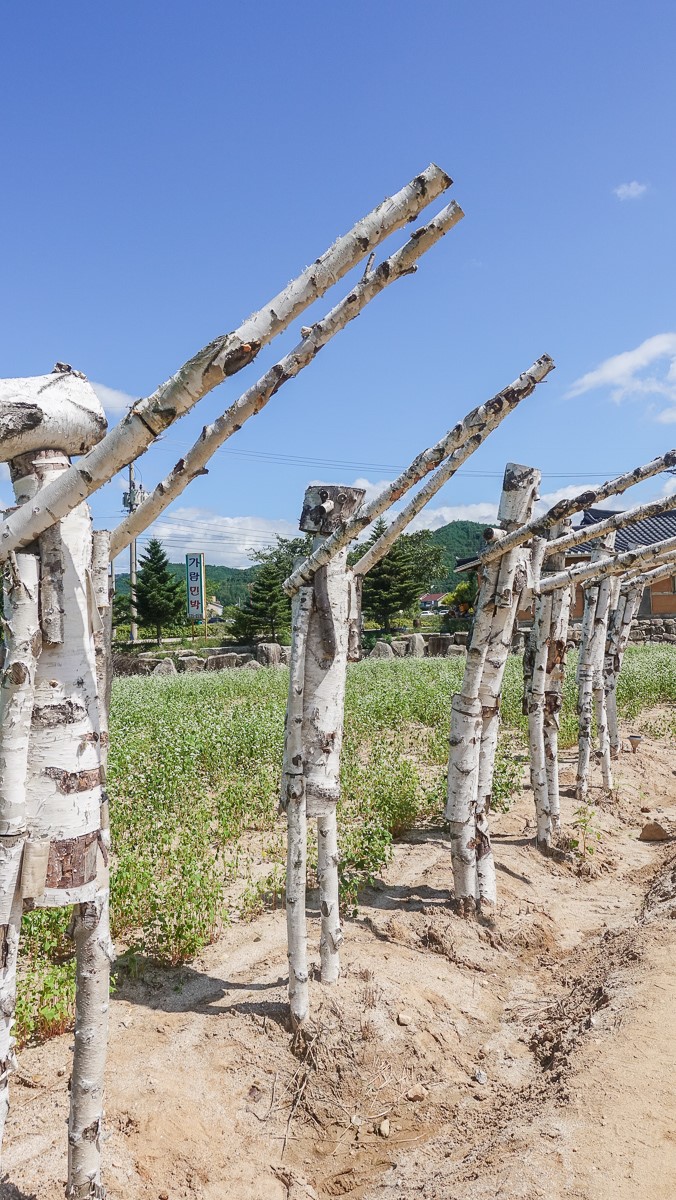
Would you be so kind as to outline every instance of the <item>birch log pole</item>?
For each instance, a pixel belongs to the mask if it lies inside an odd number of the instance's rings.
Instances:
[[[622,587],[610,619],[604,663],[604,683],[610,755],[614,760],[619,756],[620,744],[617,704],[617,684],[633,622],[638,612],[644,588],[643,583],[631,581],[626,587]]]
[[[149,397],[138,401],[106,437],[45,490],[38,504],[13,512],[0,527],[0,561],[4,561],[10,551],[29,543],[109,480],[114,474],[139,456],[166,429],[220,383],[250,363],[263,347],[392,233],[413,219],[452,183],[448,175],[433,163],[409,184],[366,216],[273,298],[231,333],[220,336],[203,348]],[[4,380],[0,386],[0,411],[15,402],[23,380]],[[61,445],[58,438],[42,445]]]
[[[395,253],[363,276],[343,299],[321,320],[313,324],[293,350],[273,366],[214,422],[204,427],[197,441],[160,484],[112,533],[111,554],[113,559],[137,536],[152,523],[195,477],[204,474],[206,465],[216,450],[252,416],[259,412],[287,381],[295,377],[340,330],[361,313],[367,304],[391,283],[412,273],[419,258],[455,226],[464,215],[458,205],[452,202],[425,226],[421,228]]]
[[[632,572],[645,579],[644,570],[655,564],[663,565],[664,559],[676,554],[676,536],[655,543],[619,553],[611,557],[602,558],[587,564],[574,565],[540,580],[539,591],[544,594],[567,584],[574,585],[592,579],[598,581],[612,575],[621,575],[627,572]]]
[[[47,563],[40,598],[42,649],[36,666],[26,776],[26,830],[21,873],[21,898],[31,907],[75,906],[74,927],[76,950],[76,1024],[69,1127],[68,1197],[103,1197],[100,1169],[103,1080],[107,1035],[108,981],[111,951],[107,917],[108,874],[101,830],[102,779],[100,727],[94,639],[98,617],[92,580],[92,536],[89,510],[83,503],[50,528],[48,537],[37,544]],[[0,406],[0,422],[5,421],[4,451],[10,458],[10,472],[18,504],[30,509],[39,507],[39,498],[57,476],[69,471],[69,454],[83,452],[100,437],[106,421],[94,393],[83,377],[60,366],[50,378],[23,381],[19,394]],[[53,440],[57,448],[44,448],[45,439]]]
[[[295,1031],[300,1028],[308,1016],[309,1004],[306,907],[307,827],[302,732],[304,675],[307,637],[312,601],[312,588],[303,588],[294,596],[292,606],[292,638],[289,677],[289,687],[286,716],[282,784],[280,807],[287,817],[286,915],[289,970],[289,1000],[292,1024]]]
[[[468,414],[463,422],[465,441],[440,466],[406,506],[394,519],[383,534],[369,549],[355,565],[353,569],[355,575],[364,575],[383,558],[400,535],[413,519],[500,423],[520,402],[534,391],[536,386],[554,369],[555,364],[549,356],[544,355],[513,382],[490,400]]]
[[[448,432],[433,446],[421,452],[397,478],[332,535],[295,569],[284,583],[284,590],[290,595],[312,579],[314,572],[328,563],[335,554],[357,538],[362,531],[395,503],[423,478],[436,469],[450,456],[463,447],[475,434],[477,425],[490,418],[490,402],[472,411]],[[534,365],[538,377],[536,383],[555,366],[549,356],[545,355]],[[359,563],[359,574],[364,574],[364,567]],[[364,555],[368,570],[369,559]]]
[[[620,494],[639,482],[676,467],[676,450],[671,450],[663,455],[594,488],[588,489],[574,497],[557,502],[544,514],[528,521],[522,527],[511,532],[501,545],[491,545],[491,531],[487,530],[486,536],[489,543],[481,554],[481,563],[487,563],[509,550],[527,542],[534,536],[543,536],[552,527],[587,509],[595,506],[611,496]],[[594,532],[588,540],[592,540],[597,536]],[[552,554],[557,551],[552,547]]]
[[[447,815],[451,828],[451,845],[455,900],[459,912],[466,916],[476,908],[490,917],[496,902],[495,872],[488,823],[499,718],[500,692],[520,598],[527,585],[529,572],[528,552],[518,547],[488,566],[484,573],[475,610],[475,620],[461,692],[452,699]],[[533,468],[507,464],[498,518],[497,543],[529,519],[540,481],[540,473]]]
[[[544,739],[549,803],[550,839],[557,834],[560,828],[560,797],[558,751],[559,732],[568,645],[569,624],[573,593],[569,587],[564,587],[551,594],[551,611],[546,671],[544,717]],[[564,554],[550,557],[549,563],[551,570],[557,570],[564,565]],[[555,526],[552,530],[554,539],[563,526]]]
[[[36,555],[25,553],[11,556],[4,570],[4,631],[5,653],[0,691],[0,926],[1,944],[0,967],[0,1155],[5,1123],[9,1107],[9,1076],[15,1068],[13,1028],[16,1002],[16,972],[23,902],[21,886],[21,864],[27,832],[26,778],[37,659],[41,646],[38,599],[39,587],[39,561]]]
[[[586,799],[589,788],[589,776],[593,734],[592,723],[593,712],[596,707],[597,725],[603,758],[604,786],[612,788],[612,779],[609,775],[609,752],[605,714],[605,700],[603,688],[603,668],[613,583],[608,576],[600,581],[589,583],[585,589],[585,603],[578,663],[578,706],[579,728],[576,798],[581,804]],[[603,540],[602,545],[593,551],[592,558],[598,555],[597,562],[613,548],[615,533],[611,531]]]
[[[286,730],[285,765],[295,753],[295,770],[302,770],[302,779],[294,776],[293,789],[303,796],[296,808],[302,809],[300,828],[296,828],[296,814],[289,818],[287,899],[292,1023],[297,1029],[307,1017],[307,935],[305,917],[306,819],[317,819],[318,843],[318,875],[321,925],[320,952],[322,984],[334,984],[339,979],[342,932],[340,921],[337,828],[337,807],[340,796],[340,762],[343,732],[346,672],[351,643],[351,627],[357,616],[356,589],[346,563],[346,549],[315,575],[312,588],[302,588],[294,597],[294,620]],[[306,491],[299,529],[314,534],[316,546],[352,514],[363,500],[364,490],[336,485],[316,485]],[[299,986],[295,965],[305,978],[304,991]],[[294,889],[289,907],[289,883]],[[305,613],[303,622],[295,615]]]

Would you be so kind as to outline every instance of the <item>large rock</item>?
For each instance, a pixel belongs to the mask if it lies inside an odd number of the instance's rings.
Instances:
[[[262,664],[251,657],[250,661],[246,662],[243,669],[250,670],[260,670],[264,669]]]
[[[150,661],[141,659],[135,655],[123,653],[114,653],[112,658],[113,676],[118,677],[138,676],[142,675],[146,676],[150,674],[153,666],[157,665],[157,660]]]
[[[176,666],[171,658],[165,658],[157,663],[152,672],[153,675],[168,676],[177,674],[177,670]]]
[[[247,652],[237,654],[238,661],[237,666],[242,667],[246,665],[253,660],[253,654]]]
[[[235,653],[229,652],[222,654],[212,654],[207,657],[205,670],[210,671],[219,671],[225,669],[234,668],[239,666],[239,656]]]
[[[408,646],[407,642],[403,640],[392,640],[391,647],[394,655],[401,658],[405,657]]]
[[[668,829],[663,825],[656,821],[650,821],[643,827],[639,836],[639,840],[645,842],[665,841],[670,839],[671,835]]]
[[[179,656],[178,667],[179,672],[188,673],[196,673],[205,670],[205,661],[202,657],[194,655]]]
[[[447,633],[442,634],[430,634],[428,641],[428,652],[430,657],[446,656],[449,647],[452,643],[452,635]]]
[[[418,633],[413,633],[408,640],[408,654],[415,658],[423,658],[425,654],[425,640],[422,634]]]
[[[283,666],[288,666],[290,661],[291,647],[289,646],[280,646],[280,661]]]
[[[262,643],[258,645],[256,655],[258,663],[264,666],[276,666],[281,664],[281,648],[279,644],[275,643]]]
[[[456,631],[453,636],[454,642],[456,645],[463,646],[467,646],[469,639],[469,633],[468,629],[463,631]]]
[[[377,659],[393,659],[395,656],[391,646],[386,642],[382,641],[377,641],[370,653],[369,657]]]
[[[452,644],[446,649],[446,657],[463,657],[467,654],[466,647]]]

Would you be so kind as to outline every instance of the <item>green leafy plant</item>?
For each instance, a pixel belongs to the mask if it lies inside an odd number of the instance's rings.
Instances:
[[[573,829],[577,832],[577,837],[570,840],[570,846],[573,851],[583,862],[595,853],[596,845],[601,839],[602,835],[600,830],[594,826],[595,810],[586,804],[581,804],[574,813]]]

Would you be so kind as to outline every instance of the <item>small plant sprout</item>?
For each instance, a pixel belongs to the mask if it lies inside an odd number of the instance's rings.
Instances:
[[[571,848],[581,861],[586,861],[587,857],[594,854],[596,847],[594,843],[598,843],[601,839],[602,835],[600,830],[594,826],[595,810],[583,802],[575,811],[574,815],[573,828],[578,836],[570,841]]]

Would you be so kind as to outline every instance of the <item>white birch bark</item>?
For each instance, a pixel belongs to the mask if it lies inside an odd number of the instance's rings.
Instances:
[[[61,546],[61,590],[65,599],[61,644],[45,643],[37,665],[27,778],[27,840],[22,875],[22,895],[37,907],[59,907],[76,904],[73,925],[76,948],[76,1024],[68,1138],[69,1150],[67,1196],[78,1199],[105,1195],[101,1180],[101,1132],[110,966],[112,951],[109,931],[107,854],[101,831],[102,781],[100,721],[95,642],[96,626],[100,625],[92,578],[92,531],[88,506],[82,503],[58,524],[59,537],[52,546]],[[11,465],[17,501],[33,506],[50,479],[68,470],[68,460],[62,453],[45,451],[15,458]],[[51,565],[55,575],[60,571],[56,562]]]
[[[298,1029],[308,1017],[309,1005],[306,904],[307,838],[307,822],[302,732],[304,675],[308,631],[313,597],[311,588],[303,588],[294,598],[292,606],[292,638],[289,675],[289,687],[286,716],[282,783],[280,806],[287,816],[286,920],[289,969],[289,998],[293,1029]]]
[[[627,580],[624,586],[628,588],[634,584],[644,587],[649,586],[654,582],[676,574],[676,555],[673,551],[663,556],[663,562],[659,559],[654,567],[647,571],[642,571],[639,565],[635,573],[630,570],[627,574]]]
[[[11,555],[5,568],[4,621],[5,658],[0,689],[0,1152],[9,1103],[9,1078],[16,1065],[12,1032],[15,1014],[17,961],[23,903],[20,881],[22,857],[27,831],[26,780],[36,665],[41,645],[38,599],[39,591],[39,560],[32,554]]]
[[[103,1197],[106,1193],[101,1181],[101,1147],[103,1116],[103,1089],[108,1033],[109,981],[113,952],[109,929],[109,894],[107,884],[100,889],[93,900],[75,906],[73,928],[76,951],[77,973],[74,1051],[68,1132],[68,1183],[65,1194],[71,1200],[86,1200]]]
[[[310,581],[315,571],[329,562],[332,557],[346,546],[423,478],[438,467],[448,457],[452,455],[465,444],[480,410],[474,410],[450,430],[433,446],[422,451],[400,475],[352,518],[339,528],[311,555],[295,568],[283,585],[285,591],[291,596],[301,586]],[[554,367],[547,355],[538,360],[539,370],[545,373]]]
[[[646,504],[635,506],[594,524],[574,529],[559,538],[548,543],[545,552],[547,559],[552,555],[561,553],[590,541],[594,541],[627,526],[657,515],[674,507],[674,496],[670,495]]]
[[[553,360],[545,354],[510,385],[491,399],[468,414],[462,423],[464,442],[438,469],[416,494],[404,509],[394,519],[384,533],[353,567],[354,575],[363,575],[385,556],[398,537],[413,519],[500,423],[520,402],[534,391],[536,387],[554,368]]]
[[[448,176],[434,164],[394,196],[387,199],[334,244],[276,296],[231,333],[221,336],[202,349],[149,397],[138,401],[103,441],[45,489],[39,502],[10,514],[0,528],[0,562],[14,549],[29,543],[112,478],[114,474],[139,456],[158,436],[217,385],[250,363],[259,351],[391,233],[406,224],[452,184]],[[59,437],[40,445],[62,445]],[[23,452],[23,446],[7,457]],[[25,450],[36,446],[32,440]]]
[[[490,918],[496,901],[495,870],[488,823],[499,722],[500,693],[520,597],[527,583],[527,554],[518,548],[489,566],[484,573],[475,609],[475,621],[460,695],[455,697],[452,706],[446,818],[450,821],[455,900],[459,911],[466,915],[476,904]],[[514,528],[530,516],[541,476],[535,469],[509,464],[506,470],[498,518],[505,529],[496,531],[497,545]]]
[[[605,709],[595,697],[602,688],[602,666],[605,649],[610,597],[610,581],[605,579],[598,583],[589,583],[585,589],[585,603],[577,671],[579,732],[576,786],[576,798],[580,804],[585,801],[589,788],[589,775],[593,736],[593,715],[595,702],[603,726],[605,722]],[[594,549],[591,559],[601,561],[612,545],[615,536],[614,532],[606,536],[602,545]]]
[[[92,609],[89,588],[92,554],[91,520],[87,505],[79,505],[59,525],[63,556],[63,595],[68,598],[64,614],[62,644],[44,644],[37,666],[27,781],[27,812],[29,841],[59,843],[92,835],[81,866],[90,878],[87,883],[67,883],[67,872],[57,881],[51,877],[59,875],[59,854],[53,855],[50,878],[54,885],[46,884],[42,891],[29,897],[37,907],[58,907],[94,899],[100,886],[97,880],[97,845],[102,797],[99,712],[92,621]],[[58,453],[44,452],[14,460],[12,465],[18,502],[34,501],[51,478],[68,470],[68,458]]]
[[[536,811],[537,843],[540,848],[550,847],[552,838],[552,822],[545,742],[545,700],[547,685],[547,666],[552,616],[552,598],[537,597],[532,632],[532,673],[528,701],[528,716],[531,780]]]
[[[99,736],[102,780],[103,788],[100,812],[100,821],[102,848],[106,853],[110,852],[111,843],[110,834],[109,803],[106,785],[110,738],[109,717],[112,686],[112,610],[111,579],[109,574],[110,556],[110,532],[105,530],[93,531],[92,564],[91,578],[94,604],[98,618],[97,623],[92,612],[92,623],[94,627],[94,640],[99,718]]]
[[[462,210],[453,202],[405,243],[403,247],[365,275],[324,319],[312,325],[309,332],[290,353],[272,367],[213,423],[204,427],[200,436],[185,457],[181,458],[169,474],[154,490],[112,533],[111,552],[113,558],[154,521],[194,478],[205,473],[205,466],[216,450],[252,416],[258,413],[285,383],[296,376],[337,333],[362,312],[367,304],[393,282],[411,273],[420,257],[463,218]]]
[[[571,588],[564,588],[551,594],[552,603],[549,647],[546,670],[547,675],[544,716],[544,736],[551,830],[553,835],[559,831],[561,822],[560,813],[560,796],[558,754],[558,742],[567,652],[569,621],[572,599]]]
[[[543,578],[539,587],[540,593],[545,594],[567,584],[573,585],[592,579],[598,581],[611,575],[620,575],[629,570],[638,571],[654,563],[662,564],[664,556],[676,552],[676,536],[639,548],[622,552],[610,557],[603,558],[586,564],[575,565],[555,574]]]
[[[606,690],[605,685],[605,659],[607,651],[608,629],[610,617],[618,602],[621,582],[619,578],[612,577],[602,582],[599,592],[599,602],[597,612],[601,625],[595,657],[594,690],[594,699],[603,786],[610,795],[613,789],[612,758]]]
[[[482,564],[491,561],[502,553],[526,542],[534,536],[544,535],[552,526],[556,525],[578,513],[595,506],[611,496],[621,494],[630,487],[661,472],[673,469],[676,465],[676,450],[672,450],[648,463],[616,477],[595,488],[588,489],[574,497],[557,502],[544,515],[531,519],[520,528],[512,531],[504,541],[504,549],[490,544],[481,553]],[[563,586],[560,582],[555,586]]]
[[[343,939],[340,921],[336,811],[340,796],[340,764],[344,725],[344,703],[347,668],[351,594],[351,573],[347,571],[347,551],[343,551],[315,576],[313,610],[310,622],[305,670],[303,738],[308,817],[316,817],[318,822],[318,876],[320,895],[321,929],[320,951],[322,983],[329,984],[337,982],[340,972],[339,950]]]
[[[617,708],[617,684],[633,621],[638,612],[643,592],[643,583],[633,581],[625,590],[621,590],[611,620],[608,636],[604,666],[604,683],[610,752],[611,758],[618,758],[620,750],[620,741]]]

